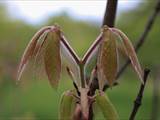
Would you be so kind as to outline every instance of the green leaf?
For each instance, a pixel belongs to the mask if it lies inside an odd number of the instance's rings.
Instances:
[[[65,92],[64,92],[61,98],[60,106],[59,111],[59,119],[62,120],[72,120],[73,114],[73,107],[75,106],[76,102],[75,98],[73,97],[73,93],[75,92],[71,91],[67,91]]]
[[[109,29],[105,27],[103,29],[102,41],[99,51],[98,63],[97,64],[98,69],[99,85],[101,90],[102,90],[105,83],[107,82],[110,85],[108,86],[112,86],[115,80],[116,74],[117,74],[118,64],[118,60],[117,56],[118,56],[116,43],[116,39],[117,39],[114,33]]]
[[[126,53],[127,53],[127,55],[131,61],[131,63],[134,69],[138,75],[142,83],[144,83],[143,80],[143,72],[141,67],[137,56],[133,46],[131,42],[127,36],[121,31],[119,29],[113,28],[111,29],[118,34],[122,40],[123,44],[122,44]]]
[[[105,94],[104,92],[100,91],[96,91],[95,104],[97,104],[98,105],[100,109],[103,114],[103,115],[106,120],[119,120],[119,117],[115,108],[112,103],[111,103],[109,99]]]
[[[51,84],[54,88],[57,88],[60,77],[61,68],[61,64],[60,49],[60,33],[61,35],[60,31],[58,27],[53,27],[55,28],[51,29],[47,36],[44,44],[45,44],[44,54],[44,58],[45,70],[48,78]]]

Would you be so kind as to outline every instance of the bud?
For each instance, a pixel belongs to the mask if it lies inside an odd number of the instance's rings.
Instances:
[[[105,119],[110,120],[119,120],[119,117],[116,110],[113,105],[110,101],[108,97],[106,96],[104,92],[100,91],[96,91],[95,104],[97,104],[100,109],[101,110],[103,114]]]
[[[75,106],[76,102],[76,101],[73,95],[73,91],[67,91],[65,92],[64,92],[61,98],[60,106],[59,111],[59,119],[62,120],[71,120],[73,116],[73,107]]]

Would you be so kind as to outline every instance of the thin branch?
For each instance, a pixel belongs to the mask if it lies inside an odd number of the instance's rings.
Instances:
[[[144,89],[147,81],[148,76],[150,72],[150,70],[149,69],[145,69],[144,71],[144,75],[143,80],[144,78],[144,84],[141,84],[137,97],[135,101],[134,102],[134,106],[131,113],[129,120],[134,120],[136,115],[136,113],[137,113],[142,101]]]
[[[115,22],[116,12],[117,8],[118,0],[108,0],[106,7],[105,13],[103,21],[103,25],[108,25],[109,27],[113,27]]]
[[[136,52],[140,51],[139,50],[142,46],[146,39],[146,38],[148,35],[150,31],[153,26],[154,23],[157,16],[160,11],[160,0],[159,0],[156,6],[155,5],[155,9],[153,13],[150,17],[144,30],[144,31],[137,42],[137,45],[136,43],[135,48]],[[118,79],[120,76],[124,71],[130,63],[130,62],[129,58],[126,62],[121,68],[118,73],[116,78]]]

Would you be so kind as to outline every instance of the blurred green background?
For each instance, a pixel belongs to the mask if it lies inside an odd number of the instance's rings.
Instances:
[[[28,72],[22,79],[22,83],[16,86],[16,70],[22,54],[26,46],[31,38],[37,30],[44,26],[48,25],[52,25],[57,22],[61,27],[65,35],[68,39],[70,43],[81,58],[91,44],[96,38],[100,32],[100,23],[86,21],[76,20],[71,17],[65,13],[62,13],[56,16],[50,18],[46,21],[39,25],[31,25],[24,22],[20,20],[12,19],[9,15],[4,4],[0,4],[0,120],[5,120],[9,119],[14,120],[44,120],[51,119],[56,120],[58,117],[58,108],[61,94],[66,90],[73,88],[71,81],[64,71],[61,80],[60,85],[57,91],[53,90],[49,84],[47,79],[43,78],[40,80],[34,79],[31,74],[33,72]],[[159,55],[160,47],[160,13],[154,24],[153,28],[149,34],[146,41],[143,46],[140,50],[138,54],[139,59],[143,67],[151,68],[151,73],[145,89],[143,101],[141,106],[136,117],[137,120],[151,119],[152,113],[153,91],[153,80],[158,79],[157,77],[160,72],[160,53]],[[133,106],[133,102],[137,94],[140,84],[140,83],[134,71],[128,67],[124,74],[120,78],[118,86],[114,87],[106,92],[111,100],[115,106],[122,120],[128,119],[131,112]],[[141,3],[138,7],[130,11],[127,11],[119,16],[116,21],[116,26],[125,32],[134,43],[136,42],[142,33],[150,15],[153,13],[155,2],[148,2],[145,4]],[[103,119],[101,113],[97,111],[96,119],[99,120]]]

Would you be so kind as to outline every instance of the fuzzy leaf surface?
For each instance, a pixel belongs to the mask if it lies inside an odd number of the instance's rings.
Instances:
[[[131,61],[131,63],[134,69],[138,75],[138,76],[140,79],[142,83],[144,83],[143,80],[143,72],[137,56],[133,46],[131,42],[127,36],[121,31],[117,29],[113,28],[113,32],[114,31],[119,35],[122,40],[124,49],[126,50],[124,51],[128,54],[127,55]]]
[[[100,73],[100,75],[104,74],[104,80],[102,76],[99,80],[99,85],[101,90],[102,90],[105,83],[107,82],[110,85],[108,86],[112,86],[112,84],[113,84],[117,73],[118,65],[117,51],[116,44],[116,38],[112,31],[108,30],[110,29],[104,28],[103,32],[102,41],[99,51],[100,55],[99,53],[98,63],[97,65],[99,70],[97,71],[102,73]]]
[[[45,70],[48,78],[52,86],[55,88],[59,85],[58,84],[60,78],[61,66],[60,49],[60,32],[57,28],[52,30],[48,33],[48,34],[46,38],[45,43],[44,43],[46,47],[45,46],[44,57]]]
[[[48,29],[50,29],[49,25],[48,27],[43,28],[40,30],[34,35],[29,43],[26,48],[23,54],[18,68],[18,72],[17,77],[19,81],[20,79],[22,74],[25,69],[25,68],[27,64],[31,59],[32,58],[34,57],[35,49],[37,45],[37,42],[42,35],[43,37],[43,33]]]

